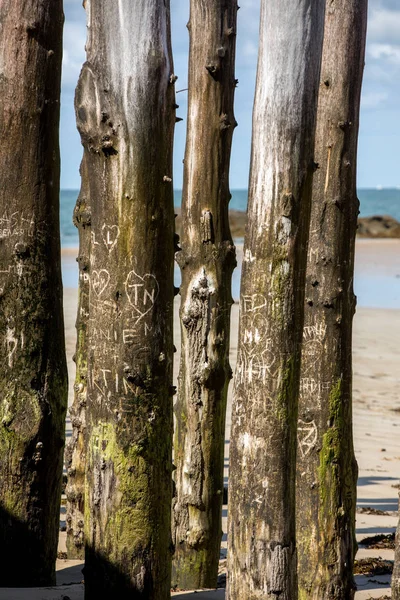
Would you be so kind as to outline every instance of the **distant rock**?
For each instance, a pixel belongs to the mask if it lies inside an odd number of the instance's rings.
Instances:
[[[231,234],[234,239],[243,238],[244,236],[247,219],[247,213],[243,211],[229,210],[229,217]],[[181,211],[180,207],[175,207],[176,219],[175,223],[176,231],[179,236],[181,235],[181,227],[182,223],[181,216]]]
[[[375,216],[359,218],[357,234],[359,237],[370,238],[400,238],[400,222],[388,215],[382,216]]]
[[[247,220],[247,213],[242,211],[230,210],[229,213],[229,217],[231,233],[233,238],[242,238],[244,237]]]

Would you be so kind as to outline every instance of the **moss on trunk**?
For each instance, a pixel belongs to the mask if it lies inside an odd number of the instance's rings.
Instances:
[[[40,2],[17,0],[0,5],[2,73],[0,80],[0,132],[5,143],[0,150],[0,447],[0,545],[4,549],[0,581],[0,587],[49,585],[55,583],[55,566],[58,538],[67,384],[62,306],[59,224],[59,153],[58,137],[63,17],[61,0],[44,0]]]
[[[352,383],[351,346],[352,342],[352,322],[355,306],[353,289],[354,247],[357,224],[358,202],[356,195],[356,168],[360,94],[364,60],[367,1],[349,0],[327,5],[317,124],[315,159],[319,166],[314,177],[309,248],[308,254],[299,409],[297,485],[297,530],[299,554],[299,594],[309,600],[348,600],[354,597],[353,563],[354,559],[357,467],[353,450],[351,393]]]
[[[172,464],[172,332],[174,226],[172,179],[172,143],[175,118],[174,77],[171,57],[169,1],[149,0],[133,3],[129,0],[116,3],[91,2],[88,18],[87,60],[80,75],[75,102],[78,127],[84,149],[83,189],[90,200],[91,220],[87,377],[85,515],[85,598],[142,598],[148,600],[166,600],[170,596]]]
[[[313,172],[313,152],[319,73],[322,50],[324,2],[272,0],[261,4],[260,42],[256,94],[253,116],[253,134],[247,229],[245,237],[240,301],[238,359],[235,380],[230,456],[229,496],[230,516],[228,538],[228,600],[253,600],[266,597],[293,600],[297,599],[295,520],[295,486],[297,405],[300,374],[300,349],[303,321],[304,282]]]
[[[237,3],[233,0],[211,3],[192,2],[189,26],[190,38],[188,123],[182,206],[182,247],[176,256],[182,272],[181,298],[181,318],[182,346],[178,397],[176,405],[175,462],[177,468],[175,472],[176,492],[173,502],[173,540],[175,548],[172,583],[181,588],[192,589],[216,586],[222,533],[221,518],[223,483],[226,400],[231,371],[229,363],[229,346],[231,294],[231,277],[236,261],[228,220],[230,151],[235,120],[233,113],[236,15]]]

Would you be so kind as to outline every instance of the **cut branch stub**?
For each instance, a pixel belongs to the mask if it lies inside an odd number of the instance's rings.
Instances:
[[[229,186],[229,167],[234,118],[233,110],[235,46],[235,36],[229,35],[227,30],[236,28],[236,2],[232,0],[201,3],[193,0],[191,4],[190,34],[188,129],[184,165],[181,250],[175,255],[182,272],[181,299],[181,320],[182,346],[178,396],[176,406],[175,457],[176,469],[174,476],[176,487],[172,523],[174,550],[172,583],[181,588],[192,589],[216,586],[221,538],[221,519],[225,438],[224,434],[227,391],[231,373],[229,362],[229,341],[231,294],[231,277],[236,261],[228,220]]]
[[[169,3],[165,0],[148,0],[138,3],[122,0],[117,3],[91,3],[88,18],[87,60],[82,70],[76,93],[76,114],[84,150],[82,188],[87,189],[92,211],[91,222],[86,427],[85,529],[85,598],[134,597],[156,600],[167,600],[170,595],[170,531],[172,484],[172,329],[174,226],[172,173],[172,142],[175,117],[174,77],[170,41]]]

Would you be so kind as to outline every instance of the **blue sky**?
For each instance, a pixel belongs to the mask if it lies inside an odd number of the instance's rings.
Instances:
[[[361,114],[358,165],[358,187],[400,187],[400,0],[369,0],[368,34]],[[260,0],[241,0],[238,18],[236,76],[239,80],[235,98],[235,115],[239,124],[234,133],[231,169],[231,188],[247,188],[251,137],[251,120],[257,57],[258,15]],[[80,185],[79,168],[82,150],[76,129],[73,105],[74,90],[85,55],[86,19],[81,0],[64,0],[65,17],[61,128],[60,134],[62,163],[61,188],[77,189]],[[171,0],[173,44],[175,71],[179,78],[176,85],[177,91],[187,87],[188,32],[186,26],[189,15],[189,0]],[[175,132],[174,173],[174,188],[181,188],[186,123],[185,119],[187,92],[177,93],[177,103],[181,106],[176,113],[185,120],[177,124]]]

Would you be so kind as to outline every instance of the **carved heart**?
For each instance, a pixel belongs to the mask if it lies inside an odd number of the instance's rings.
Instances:
[[[102,227],[102,239],[108,250],[110,252],[116,244],[120,233],[119,226],[115,225],[110,226],[105,224]]]
[[[104,292],[108,285],[110,280],[110,274],[104,269],[98,271],[93,271],[91,279],[92,281],[92,287],[98,298]]]
[[[125,289],[130,303],[137,313],[139,320],[151,311],[159,294],[159,285],[155,277],[150,274],[146,274],[142,277],[138,275],[135,271],[131,271],[128,275],[125,284]]]

